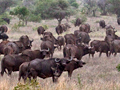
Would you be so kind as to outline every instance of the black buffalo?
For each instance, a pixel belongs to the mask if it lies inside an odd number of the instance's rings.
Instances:
[[[28,66],[28,72],[27,70],[28,74],[26,75],[31,76],[35,79],[38,77],[36,76],[38,76],[44,79],[50,77],[52,77],[54,83],[55,82],[56,82],[58,78],[59,77],[60,77],[63,71],[66,66],[71,60],[62,58],[63,59],[57,58],[51,58],[47,60],[44,60],[36,59],[30,62]]]

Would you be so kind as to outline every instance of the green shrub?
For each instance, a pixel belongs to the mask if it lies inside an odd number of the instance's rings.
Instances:
[[[18,82],[17,86],[15,86],[13,90],[41,90],[41,88],[38,82],[34,80],[32,80],[29,84],[28,80],[25,84],[19,83]]]
[[[119,63],[116,67],[119,72],[120,72],[120,65]]]
[[[34,27],[32,28],[35,32],[36,31],[38,27]]]
[[[72,20],[70,21],[73,25],[74,24],[76,20]]]
[[[80,18],[82,22],[83,23],[87,21],[87,18],[85,14],[81,14],[75,17],[77,18],[75,19]]]
[[[76,2],[74,2],[70,5],[76,8],[80,7],[78,6],[80,5]]]
[[[12,27],[12,30],[15,31],[19,30],[20,26],[19,25],[15,23]]]
[[[0,25],[4,25],[8,23],[6,22],[5,22],[1,17],[0,20]]]
[[[40,22],[41,20],[41,15],[40,14],[38,15],[30,14],[29,19],[29,21],[36,22]]]
[[[48,29],[48,25],[42,25],[45,30]]]
[[[82,21],[82,23],[86,22],[87,20],[87,19],[86,15],[82,14],[81,13],[80,17]]]

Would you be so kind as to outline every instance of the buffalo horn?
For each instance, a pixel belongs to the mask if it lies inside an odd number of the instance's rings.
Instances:
[[[55,58],[55,62],[59,62],[61,60],[57,60],[57,58]]]
[[[40,51],[44,51],[48,52],[49,51],[49,47],[48,50],[44,49],[41,50],[40,48]]]

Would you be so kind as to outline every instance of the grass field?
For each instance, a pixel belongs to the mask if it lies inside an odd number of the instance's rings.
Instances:
[[[96,53],[94,58],[92,58],[87,55],[82,58],[82,60],[86,62],[86,64],[84,67],[77,69],[74,71],[71,79],[68,78],[67,73],[68,72],[64,72],[59,79],[58,83],[52,83],[52,79],[51,78],[43,79],[39,78],[38,80],[40,87],[38,90],[120,90],[120,74],[117,70],[116,67],[120,62],[120,53],[119,55],[118,53],[116,57],[112,56],[108,57],[104,54],[103,53],[101,57],[99,57],[99,53]],[[7,33],[9,36],[9,40],[18,40],[21,35],[27,35],[31,38],[29,39],[34,39],[33,45],[32,48],[33,50],[38,49],[40,49],[40,42],[41,44],[40,37],[42,37],[38,35],[36,30],[33,30],[33,28],[35,28],[41,25],[48,25],[48,30],[46,31],[51,31],[56,38],[58,36],[55,31],[55,27],[57,26],[57,20],[44,20],[40,23],[38,23],[28,22],[28,25],[24,27],[19,28],[19,30],[13,30],[12,28],[14,24],[18,22],[18,20],[17,19],[13,19],[10,24],[11,25],[7,25],[9,28],[9,32]],[[101,17],[88,17],[86,23],[89,23],[91,27],[92,30],[94,30],[94,32],[92,32],[91,31],[90,36],[93,41],[95,39],[100,40],[104,40],[105,34],[105,29],[100,28],[98,23],[95,22],[99,22],[97,21],[104,19],[106,22],[106,24],[110,24],[119,32],[115,33],[120,36],[120,25],[119,27],[116,21],[116,17],[114,16],[103,16]],[[0,90],[13,90],[13,88],[17,85],[18,81],[18,72],[13,72],[11,77],[10,75],[10,77],[5,74],[2,78],[0,75]],[[73,27],[75,26],[71,23],[69,23],[71,26],[70,30],[62,34],[62,36],[68,33],[74,32],[74,30],[78,30],[79,27]],[[63,57],[62,51],[58,51],[56,48],[54,55],[54,57]],[[0,59],[4,58],[3,57],[1,54]],[[70,20],[76,19],[73,17]],[[63,23],[66,22],[64,19]],[[23,83],[22,79],[21,82],[22,83]],[[1,71],[1,67],[0,69]]]

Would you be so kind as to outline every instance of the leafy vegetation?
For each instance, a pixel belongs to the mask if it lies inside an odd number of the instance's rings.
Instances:
[[[14,86],[14,90],[41,90],[40,87],[39,83],[34,80],[32,80],[29,84],[28,80],[25,84],[20,83],[19,82],[15,88]]]
[[[13,15],[17,16],[19,18],[19,22],[23,21],[22,22],[22,25],[24,25],[24,22],[27,26],[27,20],[29,13],[28,9],[25,7],[21,7],[20,6],[16,7],[13,11],[10,11],[10,14]]]
[[[120,72],[120,65],[119,63],[116,67],[119,72]]]

